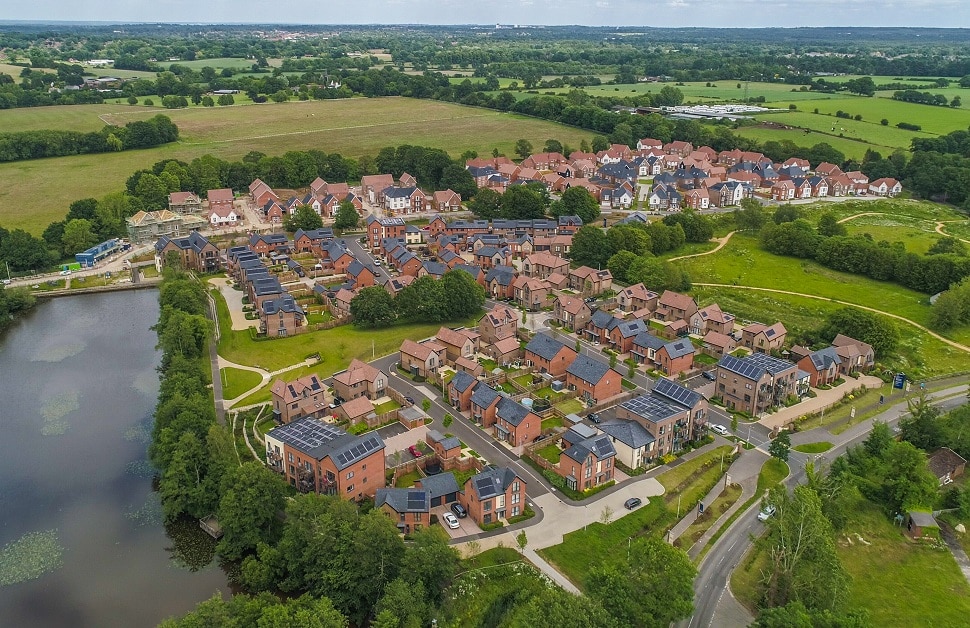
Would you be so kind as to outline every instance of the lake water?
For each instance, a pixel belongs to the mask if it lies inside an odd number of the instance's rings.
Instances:
[[[158,316],[157,292],[151,289],[55,299],[40,303],[34,311],[0,338],[0,549],[0,587],[0,625],[24,627],[114,627],[153,626],[168,616],[183,614],[218,591],[228,593],[227,577],[214,562],[192,572],[173,555],[186,545],[211,552],[211,544],[190,524],[175,542],[166,534],[145,453],[158,388],[156,338],[151,328]],[[38,578],[17,582],[29,568],[44,572]],[[24,550],[13,559],[11,547]]]

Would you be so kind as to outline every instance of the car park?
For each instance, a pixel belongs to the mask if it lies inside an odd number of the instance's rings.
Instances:
[[[638,507],[642,504],[642,499],[634,497],[629,499],[625,501],[624,506],[627,510],[632,510]]]
[[[710,424],[710,430],[722,436],[727,436],[731,433],[722,425],[716,424]]]
[[[704,371],[703,373],[702,371],[702,376],[706,379],[710,381],[714,381],[716,378],[715,374],[711,371]]]
[[[590,421],[596,424],[597,424],[601,423],[601,419],[597,413],[593,412],[586,417],[590,420]]]
[[[422,456],[422,452],[418,449],[416,445],[412,445],[408,447],[408,452],[416,458],[418,458]]]
[[[764,522],[776,513],[776,506],[770,504],[766,504],[759,513],[757,517],[758,521]]]
[[[459,503],[456,502],[451,504],[451,510],[456,517],[463,518],[467,517],[467,510]]]
[[[457,518],[451,513],[445,512],[442,518],[450,529],[456,529],[460,528],[460,524]]]

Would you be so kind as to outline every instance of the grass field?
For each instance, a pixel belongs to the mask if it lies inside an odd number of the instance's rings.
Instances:
[[[221,369],[221,375],[224,381],[223,390],[223,399],[233,399],[260,384],[261,380],[261,376],[257,373],[241,369],[228,367]]]
[[[733,130],[738,136],[754,139],[761,142],[772,141],[790,141],[799,146],[807,148],[819,143],[826,143],[843,153],[846,157],[861,160],[869,148],[883,153],[888,152],[886,148],[875,146],[867,142],[844,138],[816,132],[807,133],[798,129],[791,129],[771,128],[759,126],[743,126]]]
[[[98,105],[64,105],[45,107],[29,107],[0,110],[0,128],[7,132],[46,130],[98,131],[108,123],[99,116],[108,116],[112,114],[132,114],[140,116],[149,116],[159,112],[151,108],[147,113],[145,108],[127,105],[102,104]]]
[[[376,154],[383,147],[408,143],[444,149],[456,157],[466,149],[489,155],[494,148],[511,155],[517,138],[525,138],[540,147],[550,137],[575,146],[592,134],[558,124],[499,112],[427,100],[396,98],[296,102],[217,108],[196,108],[163,111],[181,127],[181,142],[151,149],[108,154],[75,156],[0,164],[0,224],[8,229],[22,228],[39,235],[49,222],[63,218],[71,201],[86,197],[98,197],[122,189],[127,178],[136,170],[168,158],[187,160],[206,154],[226,159],[238,159],[253,149],[276,155],[289,150],[317,149],[353,157]],[[111,121],[120,124],[160,113],[157,109],[128,108],[135,112],[114,110]],[[54,120],[66,121],[68,114],[54,111]],[[43,202],[38,202],[37,190],[45,190]],[[8,127],[0,114],[0,128]]]
[[[935,231],[935,222],[923,219],[900,215],[873,215],[860,217],[844,223],[850,235],[869,233],[875,241],[902,242],[908,251],[925,254],[932,245],[943,237]]]
[[[799,111],[759,115],[755,119],[810,130],[824,134],[829,134],[832,138],[856,140],[882,147],[882,153],[886,152],[885,148],[896,149],[908,149],[914,137],[933,137],[937,133],[916,132],[899,129],[893,125],[885,126],[880,124],[880,119],[864,115],[863,120],[846,119],[824,114],[821,109],[819,114],[812,113],[810,107],[815,101],[799,106]],[[805,137],[818,137],[817,133],[810,133]],[[952,127],[948,130],[955,130],[960,127]]]

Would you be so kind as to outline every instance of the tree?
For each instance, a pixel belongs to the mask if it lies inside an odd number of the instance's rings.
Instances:
[[[639,257],[631,251],[621,250],[608,259],[607,266],[615,280],[623,282],[628,282],[628,271],[630,267]]]
[[[835,311],[828,315],[824,324],[818,332],[821,339],[826,342],[833,340],[838,333],[843,334],[871,345],[877,355],[884,356],[894,353],[899,341],[899,332],[895,325],[886,319],[874,313],[851,307],[846,307]]]
[[[206,483],[206,453],[198,437],[193,432],[187,432],[182,435],[172,458],[159,483],[159,489],[165,520],[169,522],[173,521],[183,514],[196,518],[205,516],[211,512],[213,498],[217,495],[216,488]]]
[[[419,278],[399,292],[394,299],[395,309],[401,319],[419,321],[429,323],[441,322],[449,318],[448,304],[444,291],[442,281],[434,279],[430,274]]]
[[[67,222],[64,226],[64,233],[61,239],[63,249],[67,254],[78,253],[86,250],[97,243],[97,237],[93,232],[91,222],[85,219],[74,219]]]
[[[524,159],[531,155],[533,150],[533,146],[529,140],[525,139],[518,139],[515,144],[514,152],[522,159]]]
[[[218,545],[219,553],[232,561],[255,549],[259,542],[275,542],[279,532],[280,522],[277,514],[284,509],[285,485],[278,475],[261,465],[251,461],[231,470],[225,478],[225,489],[219,504],[218,517],[224,533]]]
[[[606,150],[610,147],[610,143],[608,138],[604,136],[600,135],[595,135],[592,140],[591,148],[592,152],[597,153]]]
[[[787,203],[778,207],[775,211],[773,217],[775,224],[780,224],[788,222],[793,222],[803,217],[803,212],[796,206]]]
[[[528,543],[528,541],[525,530],[521,530],[517,536],[516,534],[516,543],[520,553],[524,553],[524,551]]]
[[[734,212],[735,221],[739,230],[746,231],[760,231],[768,222],[769,218],[761,203],[754,199],[744,199],[741,203],[741,207]]]
[[[839,223],[835,214],[831,212],[826,212],[819,218],[818,227],[818,233],[824,237],[841,236],[847,235],[848,231],[844,224]]]
[[[479,191],[474,178],[466,168],[456,164],[450,164],[442,170],[440,179],[438,185],[439,188],[450,189],[460,195],[464,201],[470,199]]]
[[[355,229],[359,226],[360,216],[356,208],[352,202],[344,200],[340,203],[335,215],[334,228],[341,230]]]
[[[484,188],[477,191],[474,198],[467,205],[469,210],[478,218],[486,220],[491,220],[497,218],[501,215],[502,205],[502,195],[490,188]]]
[[[769,446],[769,454],[774,457],[784,462],[788,462],[791,445],[791,441],[790,436],[787,430],[782,430]]]
[[[558,587],[548,587],[517,608],[515,615],[510,624],[511,628],[534,628],[538,626],[553,626],[557,628],[618,628],[620,624],[597,602],[590,596],[572,594]]]
[[[502,217],[514,220],[540,219],[544,217],[548,202],[548,195],[544,189],[540,190],[531,184],[510,186],[501,197]]]
[[[931,404],[924,389],[920,391],[917,397],[906,401],[910,416],[901,420],[899,424],[901,438],[918,448],[928,452],[935,450],[944,444],[945,436],[939,420],[941,413],[939,409]]]
[[[584,225],[574,235],[570,254],[571,258],[575,263],[595,268],[603,268],[612,255],[607,235],[600,228],[589,225]]]
[[[588,595],[597,602],[622,626],[666,627],[673,622],[689,616],[693,609],[693,580],[697,571],[685,552],[669,545],[657,536],[648,536],[634,539],[630,545],[628,556],[602,564],[590,570],[587,588]]]
[[[484,305],[485,297],[485,292],[483,287],[477,283],[476,279],[463,269],[455,268],[445,273],[442,278],[441,285],[444,298],[446,317],[451,320],[460,320],[479,313]]]
[[[629,265],[627,272],[627,280],[632,283],[642,283],[650,289],[657,292],[665,290],[684,291],[690,289],[691,285],[689,276],[684,269],[654,256],[646,255],[638,258]]]
[[[571,215],[579,216],[585,225],[591,224],[600,216],[600,209],[599,204],[593,196],[584,187],[569,187],[563,192],[560,199],[551,204],[550,213],[554,218]]]
[[[547,153],[558,153],[562,154],[564,150],[562,143],[557,140],[553,139],[547,139],[542,150]]]
[[[426,599],[426,586],[419,580],[411,585],[402,578],[397,578],[389,583],[375,608],[378,617],[384,617],[383,621],[388,622],[391,618],[397,622],[387,624],[398,628],[420,628],[426,624],[426,620],[431,614]]]
[[[607,232],[611,252],[628,251],[638,256],[651,253],[654,249],[649,227],[633,224],[617,224],[610,228]],[[662,229],[665,235],[670,231],[659,224],[657,231]]]
[[[218,97],[217,102],[218,106],[226,106],[234,104],[234,97],[230,94],[223,94]]]
[[[880,497],[887,514],[900,513],[913,508],[932,508],[938,495],[939,481],[928,468],[926,455],[910,443],[904,441],[893,444],[885,459],[886,473],[881,484]]]
[[[351,301],[350,310],[356,326],[376,328],[386,327],[392,324],[396,317],[395,309],[393,300],[389,293],[381,286],[373,286],[362,289]]]

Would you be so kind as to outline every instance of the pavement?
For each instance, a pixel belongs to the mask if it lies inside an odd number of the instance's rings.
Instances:
[[[790,423],[801,416],[818,412],[831,406],[838,402],[847,394],[863,385],[870,389],[877,389],[888,385],[879,378],[869,375],[863,375],[856,379],[848,377],[844,383],[836,387],[826,390],[813,389],[817,396],[813,398],[805,398],[797,404],[790,407],[781,408],[759,420],[761,424],[771,429],[782,427]]]
[[[245,294],[243,291],[234,289],[231,280],[224,278],[211,278],[207,282],[216,287],[220,292],[226,301],[231,318],[233,331],[244,330],[250,327],[257,327],[258,320],[247,320],[243,311],[243,298]]]
[[[956,532],[946,524],[942,524],[940,530],[942,538],[949,549],[966,580],[970,583],[970,559],[956,537]]]

